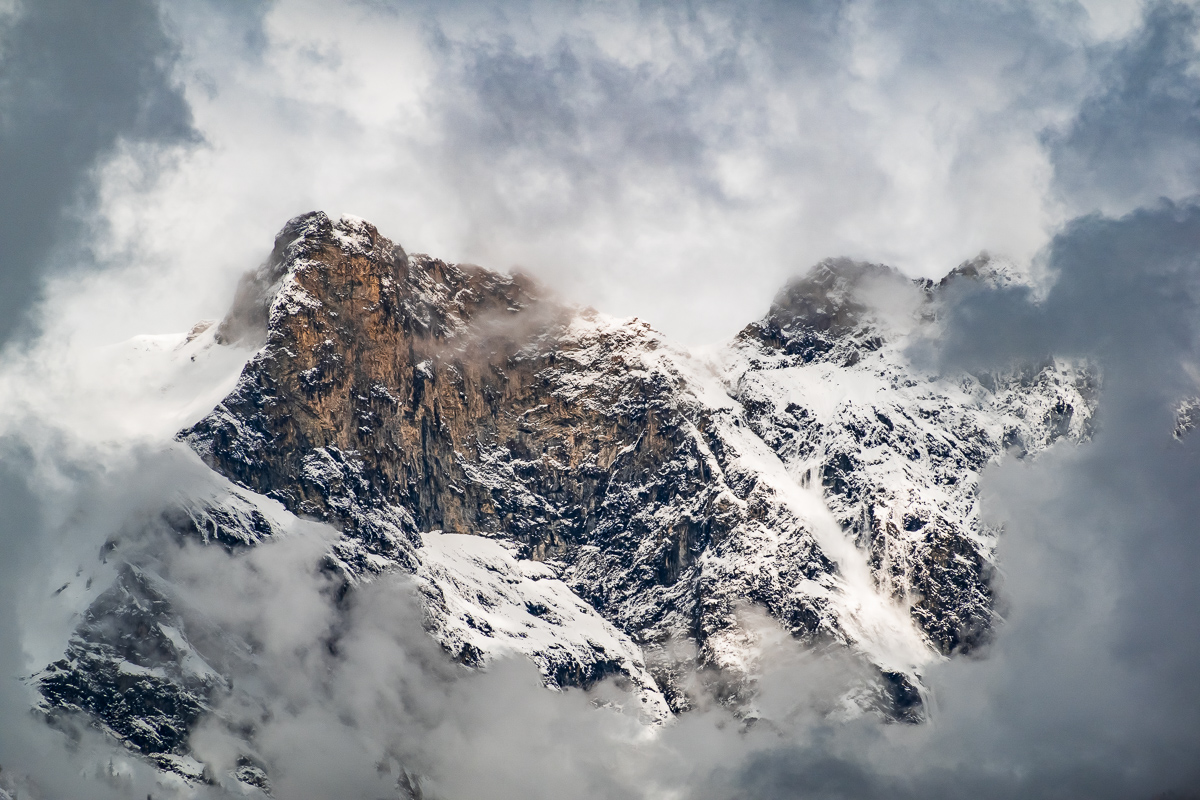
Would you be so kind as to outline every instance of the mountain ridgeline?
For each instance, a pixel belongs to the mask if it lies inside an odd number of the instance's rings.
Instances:
[[[935,340],[948,287],[959,281],[997,281],[1009,278],[986,258],[967,263],[939,284],[909,280],[888,266],[829,259],[782,289],[765,317],[748,325],[720,354],[700,357],[673,345],[648,325],[562,304],[527,278],[407,253],[364,221],[313,212],[286,223],[266,264],[245,276],[229,314],[187,347],[258,346],[229,397],[178,437],[230,484],[221,496],[167,511],[162,522],[171,532],[237,551],[278,535],[276,500],[292,515],[329,523],[341,531],[324,565],[348,592],[388,570],[413,574],[425,607],[425,627],[456,660],[475,668],[511,651],[531,657],[551,687],[585,686],[615,677],[633,693],[648,724],[663,723],[712,697],[750,713],[755,640],[743,610],[758,607],[802,643],[853,652],[874,674],[856,700],[864,712],[913,723],[923,718],[920,675],[925,664],[979,647],[995,624],[993,556],[997,533],[979,519],[980,471],[1006,454],[1029,458],[1059,439],[1085,440],[1094,409],[1096,376],[1087,366],[1053,358],[985,375],[935,373],[908,357],[913,342]],[[189,749],[187,733],[227,688],[220,666],[236,650],[172,603],[169,577],[132,563],[89,611],[63,658],[40,676],[45,711],[55,718],[82,715],[170,770],[201,777]],[[264,791],[268,780],[250,741],[237,780]],[[130,647],[122,616],[143,630],[166,631],[155,646]],[[205,669],[188,673],[182,653],[204,658]]]

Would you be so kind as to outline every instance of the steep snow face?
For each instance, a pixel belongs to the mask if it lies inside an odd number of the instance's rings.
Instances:
[[[18,429],[45,419],[54,419],[75,446],[106,446],[113,444],[160,443],[170,439],[180,427],[191,425],[211,412],[213,406],[233,389],[253,349],[217,345],[215,323],[199,322],[190,332],[136,336],[121,342],[99,345],[88,342],[72,346],[56,341],[45,341],[35,350],[9,353],[6,357],[7,378],[0,387],[0,428]]]
[[[648,722],[662,723],[670,716],[669,706],[645,666],[641,649],[579,598],[544,563],[516,558],[513,546],[479,536],[430,532],[423,534],[416,578],[426,602],[430,631],[461,662],[478,666],[508,654],[525,654],[539,667],[552,687],[581,686],[586,688],[610,676],[625,676],[633,691],[640,716]]]
[[[756,434],[781,458],[794,482],[815,488],[839,525],[868,560],[873,587],[910,612],[934,648],[945,654],[975,645],[989,630],[993,613],[989,576],[996,533],[981,526],[978,502],[979,472],[1008,452],[1026,458],[1062,438],[1079,441],[1089,436],[1097,376],[1084,365],[1053,359],[1039,365],[1017,365],[1001,375],[936,374],[912,362],[906,348],[921,336],[935,336],[940,287],[910,284],[885,267],[830,260],[785,288],[764,320],[748,327],[724,356],[725,379]],[[970,262],[947,278],[993,280],[986,262]],[[893,297],[890,307],[871,303],[871,295]],[[994,280],[1012,282],[1006,272]]]

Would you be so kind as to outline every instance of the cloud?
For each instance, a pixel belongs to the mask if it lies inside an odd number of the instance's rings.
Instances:
[[[1021,287],[995,292],[964,286],[950,317],[946,358],[956,365],[974,366],[981,361],[1051,353],[1094,357],[1103,360],[1109,391],[1140,400],[1154,399],[1147,413],[1195,389],[1192,364],[1198,342],[1193,313],[1200,298],[1200,250],[1200,210],[1194,202],[1175,203],[1164,201],[1115,219],[1092,214],[1072,221],[1052,241],[1043,259],[1054,288],[1042,302],[1033,302],[1029,292]]]
[[[777,286],[822,258],[838,253],[895,264],[910,274],[934,276],[987,247],[1027,260],[1064,218],[1050,187],[1055,172],[1040,134],[1050,125],[1065,125],[1093,84],[1089,72],[1099,61],[1085,15],[1076,6],[993,3],[897,5],[864,2],[806,5],[777,2],[669,4],[623,2],[564,10],[554,3],[315,3],[287,0],[251,13],[200,0],[163,6],[180,42],[179,80],[205,143],[180,155],[167,171],[147,173],[123,150],[102,170],[97,258],[153,286],[153,306],[106,296],[105,314],[78,308],[117,337],[222,313],[237,275],[262,257],[268,233],[295,214],[316,208],[368,218],[410,250],[505,269],[519,265],[570,298],[619,315],[641,315],[684,342],[722,341],[764,310]]]
[[[0,482],[0,665],[8,679],[57,656],[73,622],[76,568],[93,565],[102,542],[201,477],[166,445],[201,389],[219,387],[236,360],[214,366],[204,386],[183,384],[165,362],[144,371],[95,345],[223,314],[240,273],[262,260],[281,221],[314,207],[363,214],[411,249],[502,268],[522,264],[568,296],[619,313],[638,313],[689,341],[723,338],[760,312],[784,279],[826,256],[846,252],[934,276],[984,247],[1037,261],[1054,281],[1044,293],[960,289],[945,313],[945,335],[929,356],[976,371],[1051,353],[1090,358],[1103,369],[1099,432],[1089,445],[1060,445],[1032,464],[1010,462],[984,476],[985,514],[1006,526],[999,554],[1007,616],[989,652],[931,670],[933,720],[922,726],[882,725],[870,717],[832,724],[822,704],[855,667],[781,646],[759,678],[765,721],[748,728],[718,708],[694,713],[653,737],[581,692],[545,692],[531,667],[516,660],[479,675],[447,663],[424,635],[409,586],[389,579],[340,599],[316,567],[325,531],[313,528],[243,557],[191,547],[158,553],[199,608],[262,649],[223,711],[251,721],[280,797],[382,796],[418,779],[429,796],[780,797],[1145,797],[1197,787],[1197,627],[1197,436],[1172,439],[1174,403],[1196,394],[1200,216],[1195,191],[1195,9],[1170,3],[1100,17],[1070,3],[610,4],[562,9],[561,4],[278,3],[253,10],[229,1],[106,8],[28,3],[4,28],[0,177],[6,187],[0,238],[10,256],[0,277],[0,336],[32,312],[42,335],[8,350],[0,366],[3,443]],[[218,792],[168,787],[134,765],[123,779],[103,772],[112,754],[100,740],[67,754],[59,736],[27,718],[29,688],[9,679],[0,692],[0,763],[18,765],[55,797]],[[38,282],[54,254],[77,253],[80,233],[96,269]],[[217,766],[236,758],[237,745],[214,724],[195,743]]]
[[[0,344],[29,325],[31,307],[57,255],[78,267],[81,231],[77,214],[95,200],[94,168],[122,141],[161,144],[185,143],[195,139],[188,110],[170,75],[175,51],[153,3],[131,2],[100,8],[86,2],[18,3],[0,13],[0,221],[0,248],[5,253],[0,273]],[[27,483],[37,461],[28,444],[6,431],[0,435],[0,546],[2,550],[5,621],[0,637],[4,680],[0,693],[0,764],[20,763],[39,777],[43,790],[82,797],[93,782],[54,768],[60,751],[53,734],[29,715],[33,692],[15,679],[29,673],[30,630],[41,619],[26,593],[30,575],[42,575],[47,561],[60,553],[39,535],[47,525],[37,489]],[[89,790],[104,797],[103,784]]]
[[[1200,76],[1197,72],[1197,8],[1192,4],[1162,1],[1149,4],[1143,25],[1116,44],[1095,53],[1097,84],[1078,112],[1062,130],[1048,132],[1047,138],[1055,169],[1056,187],[1077,214],[1098,211],[1115,216],[1164,198],[1183,200],[1200,190],[1200,114],[1196,100],[1200,92]]]
[[[977,797],[1151,797],[1171,790],[1192,791],[1200,782],[1193,751],[1200,729],[1197,689],[1189,674],[1198,652],[1200,591],[1187,576],[1200,565],[1193,486],[1200,477],[1197,441],[1172,439],[1173,411],[1180,398],[1197,390],[1189,366],[1197,350],[1200,208],[1166,203],[1116,219],[1093,216],[1075,221],[1054,239],[1044,258],[1056,281],[1044,299],[1034,303],[1028,292],[970,287],[947,308],[944,355],[948,368],[999,369],[1015,360],[1036,361],[1051,353],[1087,358],[1102,370],[1099,424],[1094,440],[1078,447],[1060,444],[1031,464],[1011,462],[984,474],[984,516],[1005,526],[998,553],[1006,610],[993,647],[980,659],[952,660],[931,673],[935,714],[927,730],[856,742],[841,731],[829,746],[762,754],[748,763],[732,784],[760,797],[818,796]]]
[[[55,1],[22,3],[0,19],[0,114],[5,121],[0,130],[0,244],[6,255],[0,275],[0,342],[18,326],[39,289],[38,283],[53,252],[79,231],[72,228],[72,213],[93,189],[91,170],[123,140],[165,144],[195,140],[188,108],[170,74],[177,49],[164,31],[158,11],[153,2],[137,0],[103,8],[86,2]]]

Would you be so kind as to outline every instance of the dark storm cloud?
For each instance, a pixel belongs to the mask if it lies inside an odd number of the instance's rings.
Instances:
[[[1156,394],[1161,400],[1177,399],[1195,383],[1184,367],[1197,357],[1198,332],[1196,310],[1200,305],[1200,207],[1193,201],[1179,204],[1164,201],[1116,220],[1093,214],[1075,220],[1053,239],[1045,257],[1054,285],[1044,301],[1032,302],[1031,291],[1021,288],[993,291],[961,284],[956,290],[962,292],[951,309],[945,356],[955,363],[970,366],[1009,358],[1056,354],[1100,358],[1113,391]]]
[[[1188,719],[1192,743],[1200,740],[1195,709],[1200,709],[1200,690],[1187,676],[1200,651],[1200,548],[1200,437],[1188,436],[1177,442],[1171,436],[1179,403],[1200,391],[1200,204],[1164,202],[1117,219],[1092,216],[1075,221],[1051,243],[1047,261],[1057,280],[1044,302],[1026,305],[1010,294],[981,292],[965,298],[951,319],[952,359],[973,366],[1051,353],[1074,354],[1092,359],[1102,369],[1100,431],[1069,475],[1063,499],[1073,511],[1095,522],[1094,541],[1116,558],[1119,606],[1112,620],[1114,657],[1139,660],[1149,680],[1147,702],[1161,700],[1162,721]]]
[[[82,231],[71,215],[91,203],[92,171],[120,140],[173,143],[195,140],[189,109],[171,76],[176,51],[161,24],[156,4],[148,0],[105,3],[30,0],[0,24],[0,344],[21,328],[54,253],[73,252],[86,259],[86,253],[71,246]],[[0,601],[7,610],[0,626],[0,758],[3,766],[19,763],[43,776],[44,789],[83,797],[78,777],[63,769],[58,740],[29,716],[32,694],[18,678],[25,671],[23,643],[28,641],[30,620],[17,615],[26,579],[49,557],[40,512],[44,507],[38,489],[29,484],[35,459],[19,442],[0,436]],[[104,789],[92,787],[94,796],[108,796]]]
[[[176,49],[163,29],[156,4],[149,0],[125,0],[115,3],[74,2],[70,0],[38,0],[22,4],[0,32],[0,253],[0,341],[12,334],[37,292],[39,277],[51,252],[71,233],[67,213],[89,188],[89,173],[120,139],[178,142],[194,140],[189,109],[171,75]]]
[[[30,459],[14,442],[0,439],[0,507],[3,511],[4,523],[0,528],[0,545],[5,557],[0,560],[0,604],[6,609],[15,609],[17,605],[15,594],[21,572],[28,566],[23,562],[28,555],[27,549],[15,547],[17,540],[38,528],[36,499],[25,485],[21,472],[28,467]],[[6,678],[21,674],[24,669],[19,646],[12,646],[20,641],[19,623],[16,614],[0,614],[0,653],[0,674]],[[26,709],[18,705],[15,709],[9,702],[14,699],[9,692],[0,691],[0,720],[7,720],[25,713]],[[6,739],[9,726],[0,721],[0,741]],[[0,743],[0,752],[5,752],[10,748]]]
[[[1181,198],[1200,190],[1200,75],[1197,71],[1197,9],[1189,4],[1157,1],[1148,7],[1144,26],[1119,45],[1097,48],[1092,57],[1100,69],[1097,88],[1065,131],[1047,136],[1059,188],[1077,209],[1084,212],[1096,209],[1119,214],[1162,197]]]

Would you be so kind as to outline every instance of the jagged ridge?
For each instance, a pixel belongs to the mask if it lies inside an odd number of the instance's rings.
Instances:
[[[343,530],[329,561],[349,586],[388,568],[414,572],[427,597],[430,630],[462,662],[478,664],[512,648],[533,657],[552,685],[586,685],[615,673],[627,676],[653,718],[691,707],[699,665],[734,673],[719,684],[735,703],[754,658],[735,613],[742,602],[759,603],[801,640],[846,644],[877,666],[881,710],[896,718],[920,718],[919,671],[930,659],[978,644],[994,620],[989,570],[995,533],[981,528],[976,499],[979,471],[1006,451],[1034,453],[1061,437],[1087,437],[1095,377],[1082,367],[1057,360],[996,375],[937,375],[913,365],[905,350],[915,337],[934,335],[942,286],[907,281],[888,267],[831,259],[783,289],[766,318],[749,326],[718,359],[702,360],[673,347],[644,322],[613,320],[547,299],[530,280],[406,253],[360,219],[332,220],[317,211],[288,222],[265,265],[245,278],[214,339],[262,343],[233,392],[204,420],[180,434],[216,471],[300,515],[326,520]],[[176,512],[175,529],[241,547],[271,534],[249,511]],[[478,553],[442,546],[447,534],[473,534],[512,545]],[[476,567],[509,574],[517,591],[481,586]],[[986,259],[957,270],[953,280],[976,279],[988,269]],[[80,639],[101,646],[107,634],[81,627]],[[99,707],[87,709],[128,740]],[[60,699],[46,688],[49,705],[84,704]],[[161,748],[185,753],[178,736]],[[567,613],[572,592],[585,611]]]

